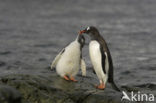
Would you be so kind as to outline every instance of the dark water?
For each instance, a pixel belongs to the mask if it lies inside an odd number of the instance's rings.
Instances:
[[[80,0],[82,1],[74,0],[63,1],[61,0],[0,0],[0,75],[13,74],[38,74],[46,76],[50,74],[48,67],[55,56],[64,46],[74,40],[79,30],[91,25],[96,26],[99,30],[101,34],[107,42],[111,52],[114,64],[115,70],[115,80],[118,84],[122,85],[133,84],[131,85],[148,86],[145,84],[156,84],[156,5],[156,0],[98,0],[94,1],[90,0]],[[87,44],[83,50],[83,54],[86,61],[88,67],[92,67],[91,66],[88,53],[88,46]],[[86,39],[88,38],[86,35]]]

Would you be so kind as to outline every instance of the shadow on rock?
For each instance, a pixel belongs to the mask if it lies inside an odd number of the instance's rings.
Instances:
[[[21,103],[21,98],[22,100],[21,95],[19,92],[19,90],[18,92],[15,88],[8,86],[4,85],[0,85],[0,103]]]

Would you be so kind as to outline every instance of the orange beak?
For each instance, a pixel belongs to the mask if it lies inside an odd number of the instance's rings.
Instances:
[[[83,30],[79,32],[79,36],[80,35],[86,32],[87,31]]]

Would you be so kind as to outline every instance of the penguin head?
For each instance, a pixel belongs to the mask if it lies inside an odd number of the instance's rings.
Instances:
[[[99,32],[96,27],[92,26],[90,26],[85,29],[79,32],[79,36],[80,35],[84,33],[87,34],[92,37],[97,37],[95,36],[99,35]]]
[[[78,35],[77,41],[79,42],[82,48],[83,48],[83,47],[85,43],[85,39],[83,35]]]

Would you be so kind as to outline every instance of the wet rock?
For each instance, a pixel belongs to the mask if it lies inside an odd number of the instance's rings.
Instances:
[[[19,93],[20,92],[15,89],[15,88],[8,86],[4,85],[0,85],[0,103],[21,103],[21,94]]]
[[[91,94],[86,98],[85,99],[83,103],[121,103],[121,100],[122,94],[117,92],[110,89],[106,89],[103,91],[99,91],[99,90],[96,92]]]
[[[68,81],[67,81],[61,78],[54,72],[52,72],[52,74],[48,76],[34,75],[10,75],[3,77],[1,77],[0,84],[12,86],[10,87],[15,88],[21,93],[22,99],[22,103],[67,103],[93,103],[96,101],[99,103],[107,102],[116,103],[120,103],[120,101],[121,93],[113,90],[114,89],[109,88],[109,87],[104,90],[96,90],[93,84],[95,83],[95,78],[89,77],[83,78],[85,77],[79,76],[78,76],[75,78],[79,81],[76,83]]]

